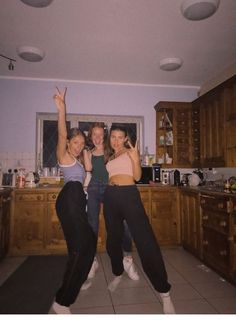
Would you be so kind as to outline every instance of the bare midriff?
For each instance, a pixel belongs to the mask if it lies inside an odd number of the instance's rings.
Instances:
[[[134,178],[131,176],[129,175],[120,174],[112,176],[109,180],[109,185],[117,185],[121,186],[134,185],[135,183]]]

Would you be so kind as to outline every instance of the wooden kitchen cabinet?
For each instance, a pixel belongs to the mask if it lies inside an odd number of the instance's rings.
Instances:
[[[155,235],[160,245],[175,246],[181,244],[180,233],[180,223],[179,210],[178,191],[176,187],[163,187],[155,188],[151,188],[151,224]]]
[[[236,76],[233,77],[224,82],[213,89],[192,102],[193,111],[200,111],[200,141],[201,145],[200,152],[200,165],[203,167],[235,167],[236,163]],[[196,141],[199,138],[195,137]]]
[[[12,206],[11,225],[10,255],[63,254],[67,253],[63,232],[56,214],[55,205],[56,200],[61,188],[44,188],[28,189],[15,189],[13,192]],[[160,245],[175,245],[180,244],[180,230],[177,187],[161,187],[139,186],[140,196],[149,219]],[[103,206],[99,218],[99,230],[97,248],[98,251],[106,251],[106,232],[103,214]]]
[[[211,195],[202,193],[200,198],[202,221],[203,236],[202,239],[203,244],[202,255],[203,261],[218,272],[223,276],[231,281],[236,282],[236,261],[235,257],[236,253],[236,246],[235,242],[236,238],[236,224],[235,215],[236,209],[235,205],[236,201],[229,196],[219,195]]]
[[[202,257],[202,231],[200,209],[200,199],[199,192],[197,192],[188,188],[182,188],[180,192],[180,208],[181,230],[181,238],[183,247],[190,252],[196,256],[201,259]]]
[[[201,127],[200,125],[201,145],[201,163],[203,167],[221,167],[225,166],[225,125],[224,123],[225,119],[225,115],[223,103],[223,92],[213,92],[213,93],[202,96],[199,103],[200,115]]]
[[[150,187],[144,187],[140,186],[138,187],[140,194],[140,196],[146,212],[150,221],[151,213],[151,207],[152,197],[152,193]]]
[[[164,167],[190,167],[197,164],[200,150],[200,139],[195,136],[199,136],[199,131],[196,131],[199,125],[198,109],[194,111],[195,116],[193,115],[192,104],[188,102],[169,102],[163,101],[155,104],[156,116],[156,161],[163,164]],[[172,157],[172,162],[167,160]],[[195,131],[194,135],[193,131]]]
[[[226,136],[226,166],[231,167],[235,167],[236,165],[236,79],[233,79],[231,83],[226,85],[223,92],[224,92],[224,100],[225,114]]]
[[[46,206],[46,210],[45,231],[45,247],[46,251],[52,253],[56,252],[65,253],[66,245],[63,232],[55,210],[55,204],[57,197],[59,193],[59,189],[58,191],[47,192]]]
[[[24,190],[17,190],[13,192],[12,207],[11,234],[11,246],[10,253],[13,255],[21,254],[19,255],[43,254],[45,250],[45,228],[44,228],[47,216],[46,201],[46,193],[42,191]]]
[[[7,254],[9,249],[10,235],[10,211],[11,195],[11,191],[10,189],[0,190],[0,260],[4,258]]]

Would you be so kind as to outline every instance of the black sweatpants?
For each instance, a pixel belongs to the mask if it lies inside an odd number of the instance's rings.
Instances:
[[[82,285],[86,280],[94,259],[96,248],[96,237],[91,227],[88,222],[86,210],[86,197],[81,182],[67,182],[59,194],[56,203],[56,211],[62,227],[67,245],[68,253],[68,260],[66,269],[64,275],[62,284],[56,294],[56,302],[61,305],[68,306],[75,302]]]
[[[163,259],[156,239],[141,201],[140,194],[136,186],[137,185],[125,186],[112,186],[108,185],[105,191],[104,198],[104,212],[107,234],[107,241],[106,245],[108,254],[110,256],[113,274],[117,276],[121,275],[123,272],[123,253],[122,249],[123,229],[123,220],[125,219],[128,225],[131,234],[136,246],[144,271],[150,280],[154,288],[161,293],[165,293],[169,291],[171,287],[167,280],[167,275]]]

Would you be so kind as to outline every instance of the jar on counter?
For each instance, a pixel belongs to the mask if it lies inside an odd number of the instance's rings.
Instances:
[[[26,177],[25,170],[24,168],[20,168],[16,178],[16,187],[19,188],[23,188],[25,187]]]

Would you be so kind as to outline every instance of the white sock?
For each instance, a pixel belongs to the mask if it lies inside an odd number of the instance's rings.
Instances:
[[[71,314],[70,308],[59,304],[56,302],[54,302],[52,306],[52,307],[56,314]]]
[[[108,288],[111,292],[114,292],[119,284],[122,278],[122,275],[114,277],[114,279],[109,283]]]
[[[162,300],[163,306],[163,310],[164,314],[175,314],[175,309],[170,296],[169,292],[165,293],[160,293],[160,294]]]
[[[82,292],[84,290],[86,290],[91,287],[92,283],[93,282],[87,280],[82,284],[81,288]]]

